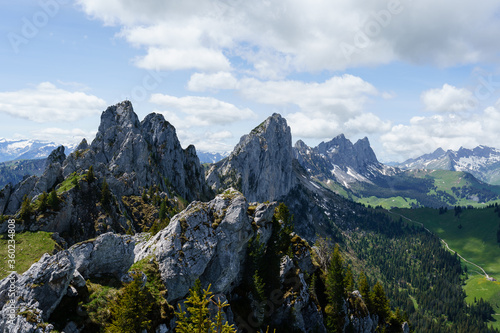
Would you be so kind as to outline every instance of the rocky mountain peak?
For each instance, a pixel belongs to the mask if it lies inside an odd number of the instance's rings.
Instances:
[[[229,157],[215,164],[209,171],[206,178],[209,185],[214,189],[223,189],[233,186],[237,188],[251,201],[258,201],[275,200],[287,194],[293,185],[292,168],[292,161],[293,157],[291,139],[291,131],[285,119],[280,114],[275,113],[255,128],[247,135],[242,136],[240,140]]]
[[[359,140],[354,144],[342,134],[327,142],[321,142],[317,147],[311,148],[302,142],[296,144],[294,148],[294,156],[298,160],[299,164],[313,176],[322,179],[334,179],[338,182],[348,187],[350,183],[359,181],[364,182],[369,182],[378,177],[396,173],[396,169],[384,165],[380,163],[370,145],[368,138],[364,138]]]
[[[139,121],[137,116],[130,101],[125,101],[109,107],[102,113],[101,118],[101,122],[99,128],[99,132],[104,132],[114,127],[125,128],[135,127],[139,127]]]
[[[62,164],[66,158],[64,146],[59,146],[51,152],[47,159],[47,165],[55,163],[59,163]]]

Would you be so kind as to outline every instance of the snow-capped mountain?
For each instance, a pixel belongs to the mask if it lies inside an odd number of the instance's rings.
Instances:
[[[387,166],[379,162],[369,143],[367,138],[359,140],[354,144],[342,134],[327,142],[322,142],[316,147],[312,148],[308,146],[303,142],[299,140],[295,145],[294,150],[294,155],[300,165],[306,169],[311,175],[324,180],[333,179],[344,186],[349,188],[349,184],[356,182],[365,182],[370,183],[379,176],[388,176],[396,174],[400,171],[396,168]]]
[[[414,159],[410,159],[397,166],[403,169],[417,169],[462,171],[470,173],[479,179],[490,184],[496,185],[500,185],[500,149],[480,145],[472,149],[469,149],[461,147],[458,151],[449,150],[445,151],[441,148],[439,148],[431,154],[426,154]]]
[[[47,142],[36,140],[12,140],[0,139],[0,162],[23,159],[34,159],[45,158],[59,145],[53,142]],[[71,148],[66,147],[66,153],[70,153]]]
[[[230,152],[216,152],[198,151],[197,154],[200,160],[200,163],[215,163],[223,159],[228,156],[229,156]]]

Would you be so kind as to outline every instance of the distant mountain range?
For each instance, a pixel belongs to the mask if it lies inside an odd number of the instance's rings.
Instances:
[[[0,141],[0,162],[10,161],[15,160],[36,159],[45,158],[59,145],[55,143],[29,139],[30,140],[7,140],[2,138]],[[66,147],[66,151],[67,153],[71,152],[73,147]]]
[[[197,154],[201,164],[208,163],[215,163],[223,159],[228,156],[229,156],[230,152],[215,152],[201,151],[197,151]]]
[[[432,170],[438,170],[461,171],[470,173],[480,180],[493,185],[500,185],[500,149],[480,145],[473,149],[460,148],[458,151],[449,150],[445,151],[440,147],[431,154],[426,154],[414,159],[410,159],[402,163],[397,165],[399,168],[409,170],[421,169]]]

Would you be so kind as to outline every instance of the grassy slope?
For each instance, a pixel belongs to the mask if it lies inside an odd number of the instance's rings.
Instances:
[[[471,304],[474,302],[474,299],[478,300],[482,298],[490,303],[495,311],[496,315],[493,316],[495,321],[490,322],[494,328],[500,329],[500,282],[493,282],[486,280],[484,276],[474,273],[470,274],[465,286],[464,285],[464,289],[467,295],[466,301]]]
[[[490,191],[500,196],[500,186],[494,186],[479,181],[475,178],[469,176],[465,173],[445,170],[416,170],[407,172],[414,177],[421,178],[432,178],[436,187],[436,190],[445,192],[451,195],[453,195],[452,187],[460,188],[465,186],[476,189]],[[484,207],[486,203],[478,203],[473,200],[468,200],[464,198],[458,198],[456,205],[471,205],[475,207]],[[489,203],[500,202],[499,200],[489,202]],[[434,194],[435,192],[431,190],[430,194]]]
[[[16,251],[15,255],[16,265],[15,270],[20,274],[24,273],[33,263],[39,260],[44,253],[52,253],[55,247],[56,243],[51,237],[51,233],[45,232],[25,232],[16,234],[15,241],[16,239]],[[6,277],[11,270],[8,266],[8,240],[3,234],[0,243],[0,279]]]
[[[423,209],[396,209],[392,211],[407,217],[415,221],[422,222],[426,227],[448,243],[451,249],[455,250],[465,258],[483,267],[490,276],[500,280],[500,248],[497,242],[496,233],[499,227],[500,219],[493,208],[466,210],[461,213],[460,218],[455,217],[453,209],[440,216],[435,209],[422,208]],[[467,264],[469,277],[464,288],[467,295],[466,302],[473,303],[475,299],[483,298],[491,303],[496,313],[500,314],[500,282],[487,281],[477,267]],[[496,315],[496,321],[490,323],[500,330],[500,315]],[[457,227],[461,224],[462,228]]]
[[[451,249],[457,251],[465,258],[479,265],[485,269],[488,274],[500,281],[500,248],[497,242],[496,233],[499,227],[500,219],[496,213],[494,213],[493,208],[469,210],[465,210],[461,213],[459,218],[454,215],[454,211],[450,210],[445,214],[439,215],[437,210],[433,209],[424,208],[420,209],[395,209],[394,212],[399,213],[413,220],[423,223],[426,227],[448,243]],[[458,227],[462,224],[462,228]]]

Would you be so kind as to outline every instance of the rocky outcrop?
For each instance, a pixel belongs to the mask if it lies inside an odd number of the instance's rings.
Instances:
[[[189,201],[209,198],[210,194],[203,177],[202,169],[193,146],[182,149],[174,127],[164,119],[162,115],[154,113],[147,115],[141,123],[128,100],[107,108],[102,114],[100,126],[96,135],[90,146],[85,142],[81,143],[76,151],[67,157],[63,165],[63,173],[65,177],[74,172],[88,169],[93,164],[97,177],[106,177],[113,192],[119,198],[124,195],[140,194],[145,187],[158,186],[165,192],[170,185],[174,191]]]
[[[247,214],[248,204],[242,194],[231,188],[208,203],[197,202],[192,203],[182,212],[174,217],[166,228],[161,231],[142,246],[136,257],[136,262],[150,255],[154,255],[159,264],[162,279],[168,291],[167,301],[178,300],[184,298],[197,279],[206,287],[211,283],[211,291],[215,293],[229,293],[238,283],[241,273],[241,268],[244,263],[248,240],[253,236],[251,220]],[[269,206],[273,211],[275,207]]]
[[[32,265],[30,269],[21,275],[13,273],[7,278],[0,282],[0,327],[1,332],[43,332],[45,327],[49,332],[51,325],[41,325],[46,322],[61,300],[66,293],[73,276],[75,269],[75,264],[71,255],[67,251],[63,251],[51,256],[46,254],[36,263]],[[12,322],[9,322],[9,298],[8,294],[11,284],[11,280],[15,280],[16,291],[15,295],[16,307],[19,311]]]
[[[106,233],[93,240],[86,241],[72,246],[68,251],[73,256],[75,264],[76,270],[86,279],[90,277],[98,277],[106,275],[113,275],[119,279],[130,267],[134,261],[134,256],[135,240],[130,236],[122,235],[118,235],[111,233]]]
[[[285,119],[278,114],[274,114],[261,124],[251,131],[251,133],[242,137],[229,157],[215,164],[209,171],[206,178],[209,185],[214,190],[220,190],[232,186],[241,191],[249,201],[256,201],[263,202],[269,200],[276,200],[287,194],[294,184],[294,178],[292,172],[292,159],[293,159],[290,128],[287,124]]]
[[[65,158],[64,150],[64,146],[59,146],[47,158],[45,171],[43,173],[40,177],[34,175],[29,177],[16,185],[11,189],[10,185],[8,185],[2,190],[5,194],[0,196],[0,214],[10,215],[14,215],[20,207],[24,197],[27,196],[31,199],[33,199],[38,195],[45,191],[46,192],[53,188],[57,184],[63,180],[61,165]]]

